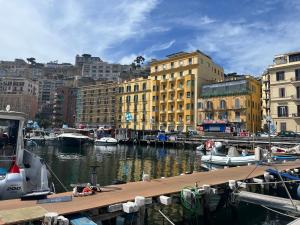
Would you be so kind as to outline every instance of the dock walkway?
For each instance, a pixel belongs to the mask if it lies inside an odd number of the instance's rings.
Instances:
[[[250,166],[237,167],[204,172],[196,172],[192,174],[188,174],[184,175],[147,181],[133,182],[120,185],[108,186],[104,191],[91,196],[81,197],[74,197],[72,201],[68,202],[37,204],[37,200],[23,201],[17,199],[11,200],[0,201],[0,224],[12,224],[30,221],[38,220],[42,218],[46,212],[56,212],[61,215],[68,215],[93,209],[105,207],[114,204],[125,202],[132,200],[137,196],[152,197],[156,197],[162,195],[168,195],[180,192],[185,186],[194,186],[196,181],[199,186],[206,184],[213,186],[226,183],[230,180],[244,180],[246,177],[251,178],[257,177],[263,175],[265,171],[269,166],[258,166],[249,177],[249,173],[255,168],[254,164]],[[276,164],[276,167],[280,170],[298,168],[300,167],[300,160],[283,164]],[[50,196],[49,198],[61,196],[70,196],[72,192],[67,192]]]

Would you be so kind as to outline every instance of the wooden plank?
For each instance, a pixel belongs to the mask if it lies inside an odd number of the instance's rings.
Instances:
[[[104,191],[94,195],[82,197],[74,197],[72,202],[48,203],[41,205],[47,212],[56,212],[61,215],[66,215],[85,211],[96,208],[100,208],[115,204],[134,200],[135,196],[152,197],[156,197],[162,195],[168,195],[177,193],[186,186],[194,186],[196,182],[200,186],[207,184],[212,186],[226,183],[230,180],[237,180],[235,181],[243,180],[247,177],[248,179],[263,175],[268,166],[258,166],[254,171],[255,165],[251,166],[244,166],[204,172],[197,172],[192,174],[172,177],[161,179],[156,179],[146,182],[135,182],[107,187],[102,190]],[[0,201],[0,211],[5,210],[36,206],[36,201],[21,201],[17,199],[11,200]],[[276,167],[282,170],[285,169],[300,168],[300,160],[283,164],[276,164]],[[70,192],[62,193],[51,196],[53,197],[67,196],[73,194]],[[42,217],[36,216],[36,220]]]
[[[3,224],[15,223],[19,223],[27,221],[34,219],[43,217],[48,211],[45,209],[39,206],[32,206],[34,207],[19,208],[15,209],[3,210],[0,211],[0,215],[1,221]]]

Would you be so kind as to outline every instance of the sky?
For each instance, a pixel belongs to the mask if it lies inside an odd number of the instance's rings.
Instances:
[[[106,61],[126,64],[130,64],[136,56],[143,55],[148,61],[153,58],[163,59],[166,55],[180,51],[194,51],[198,49],[212,57],[214,61],[223,67],[226,73],[236,72],[242,74],[261,75],[265,68],[272,63],[274,55],[294,51],[300,51],[300,0],[184,0],[59,0],[0,0],[0,60],[12,60],[16,58],[22,58],[35,57],[37,62],[45,62],[54,61],[74,63],[76,54],[89,53]]]

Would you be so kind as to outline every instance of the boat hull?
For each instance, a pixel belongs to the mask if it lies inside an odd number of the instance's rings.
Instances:
[[[93,142],[89,139],[78,138],[66,137],[60,137],[59,140],[60,144],[64,146],[72,146],[76,147],[81,146],[86,144],[90,144]]]
[[[258,161],[256,160],[254,155],[249,156],[233,157],[223,156],[209,155],[205,155],[201,157],[201,161],[205,163],[210,163],[218,165],[227,166],[241,166],[246,165],[249,163],[255,163]]]
[[[95,145],[98,146],[113,146],[119,144],[116,142],[105,142],[95,141]]]

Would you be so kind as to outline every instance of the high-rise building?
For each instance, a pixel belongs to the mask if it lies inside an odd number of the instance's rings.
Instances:
[[[195,103],[200,96],[201,90],[201,85],[224,80],[224,69],[212,61],[211,57],[199,51],[189,53],[185,52],[181,52],[170,55],[165,59],[161,60],[153,60],[151,63],[151,79],[152,85],[151,89],[152,93],[151,100],[151,113],[152,129],[156,129],[168,131],[172,131],[174,130],[187,132],[185,131],[196,130],[197,119],[196,115],[197,111],[197,107]]]
[[[126,128],[136,130],[151,130],[152,123],[150,114],[151,110],[151,86],[151,78],[139,78],[126,81],[119,83],[117,91],[116,100],[116,128]]]
[[[52,126],[55,127],[62,127],[63,124],[67,125],[70,127],[75,127],[76,110],[77,90],[78,92],[77,88],[63,86],[57,88],[54,95],[54,100],[52,118]]]
[[[115,123],[115,102],[116,88],[117,84],[113,82],[100,82],[95,85],[83,86],[79,88],[77,96],[76,111],[76,124],[82,124],[92,126],[99,126],[114,127]]]
[[[275,56],[273,65],[270,65],[262,76],[262,92],[263,118],[264,129],[268,129],[266,118],[270,116],[268,119],[275,127],[277,132],[282,131],[290,130],[298,132],[300,131],[300,52],[293,52]]]
[[[34,119],[37,111],[38,86],[37,82],[29,79],[16,77],[0,77],[0,108],[5,111],[6,106],[9,105],[11,106],[11,110],[14,111],[24,112],[29,119]]]
[[[255,78],[250,76],[237,76],[233,79],[224,82],[202,85],[201,96],[197,101],[198,109],[198,129],[202,131],[211,132],[240,132],[244,130],[255,132],[261,130],[261,82]]]

